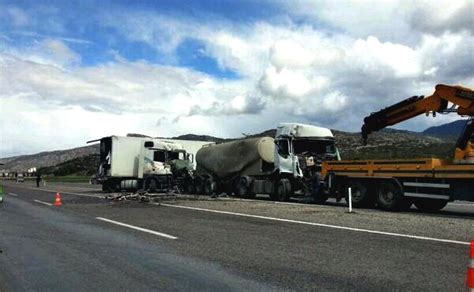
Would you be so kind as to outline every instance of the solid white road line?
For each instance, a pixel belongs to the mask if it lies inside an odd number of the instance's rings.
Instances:
[[[7,193],[10,195],[14,197],[18,197],[18,195],[14,193]]]
[[[457,244],[466,245],[471,245],[467,242],[445,239],[434,238],[422,236],[411,235],[380,231],[357,228],[342,226],[326,224],[310,222],[279,218],[256,215],[224,211],[185,206],[168,204],[161,203],[156,205],[158,205],[176,208],[186,209],[216,213],[230,215],[253,218],[269,220],[291,223],[301,224],[322,227],[359,232],[362,232],[390,236],[423,240],[440,242]]]
[[[56,193],[58,192],[61,194],[66,194],[79,196],[88,197],[100,198],[104,198],[104,196],[88,194],[84,194],[69,192],[64,192],[56,190],[49,189],[39,188],[24,186],[20,186],[18,187],[22,188],[41,191],[46,192]]]
[[[116,221],[101,217],[96,217],[96,219],[114,224],[126,227],[144,232],[159,236],[164,237],[170,239],[177,239],[177,237],[163,233],[147,229],[140,227],[135,226],[120,222]]]
[[[54,205],[53,204],[45,202],[38,200],[34,199],[36,200],[33,200],[34,202],[50,206]]]

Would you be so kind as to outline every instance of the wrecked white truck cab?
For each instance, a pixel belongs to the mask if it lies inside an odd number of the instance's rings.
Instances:
[[[291,174],[294,177],[304,177],[303,169],[309,167],[315,166],[319,164],[325,159],[329,160],[340,159],[338,151],[335,145],[335,139],[330,129],[316,126],[298,123],[282,123],[277,126],[275,137],[276,150],[274,154],[275,166],[275,170],[281,173]]]
[[[154,138],[110,136],[96,140],[90,141],[87,143],[100,141],[100,164],[95,178],[102,186],[103,191],[109,192],[127,190],[146,190],[151,192],[162,191],[167,191],[173,187],[173,171],[172,166],[175,161],[181,161],[183,166],[192,169],[193,156],[186,153],[181,144],[153,139]]]

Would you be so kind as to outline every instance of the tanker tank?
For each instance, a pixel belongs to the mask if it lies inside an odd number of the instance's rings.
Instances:
[[[217,178],[222,179],[246,175],[253,176],[266,175],[270,173],[274,170],[274,150],[275,148],[274,139],[270,137],[258,137],[217,144],[201,148],[196,155],[197,169],[197,173],[201,174],[209,174]]]

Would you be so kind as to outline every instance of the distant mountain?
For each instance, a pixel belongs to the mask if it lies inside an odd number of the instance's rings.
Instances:
[[[225,141],[225,139],[206,135],[186,134],[185,135],[182,135],[175,137],[170,138],[170,139],[183,140],[203,141],[204,142],[214,142],[219,143]]]
[[[422,132],[422,134],[436,136],[451,136],[458,137],[461,133],[463,130],[466,123],[466,119],[462,119],[453,122],[444,124],[439,126],[431,127],[428,128]]]
[[[43,167],[36,170],[43,175],[53,175],[57,176],[76,175],[90,176],[96,173],[98,166],[100,162],[100,154],[90,154],[88,155],[79,157],[66,161],[54,166]]]
[[[5,158],[1,158],[0,162],[4,164],[3,166],[0,166],[0,171],[25,171],[30,168],[35,167],[37,168],[54,166],[67,161],[80,157],[87,156],[93,154],[99,154],[99,145],[97,144],[87,146],[64,150],[60,150],[47,152],[43,152],[35,154],[29,155],[23,155]]]

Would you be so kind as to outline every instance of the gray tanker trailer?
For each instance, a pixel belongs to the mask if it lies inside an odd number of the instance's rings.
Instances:
[[[309,197],[316,201],[324,201],[328,198],[319,176],[322,160],[331,160],[340,158],[334,143],[334,137],[329,129],[309,125],[292,123],[282,123],[277,128],[275,139],[268,137],[250,138],[203,147],[196,153],[196,161],[197,167],[189,186],[188,190],[202,194],[215,195],[223,192],[241,197],[252,198],[257,194],[268,194],[274,200],[285,201],[294,196],[300,196]]]
[[[195,185],[197,193],[204,193],[210,195],[218,193],[225,192],[229,194],[234,193],[239,196],[246,197],[254,197],[256,193],[271,193],[273,189],[271,178],[274,168],[274,150],[275,148],[274,139],[270,137],[262,137],[258,138],[243,139],[231,142],[213,145],[201,148],[196,155],[196,164],[197,164]]]

